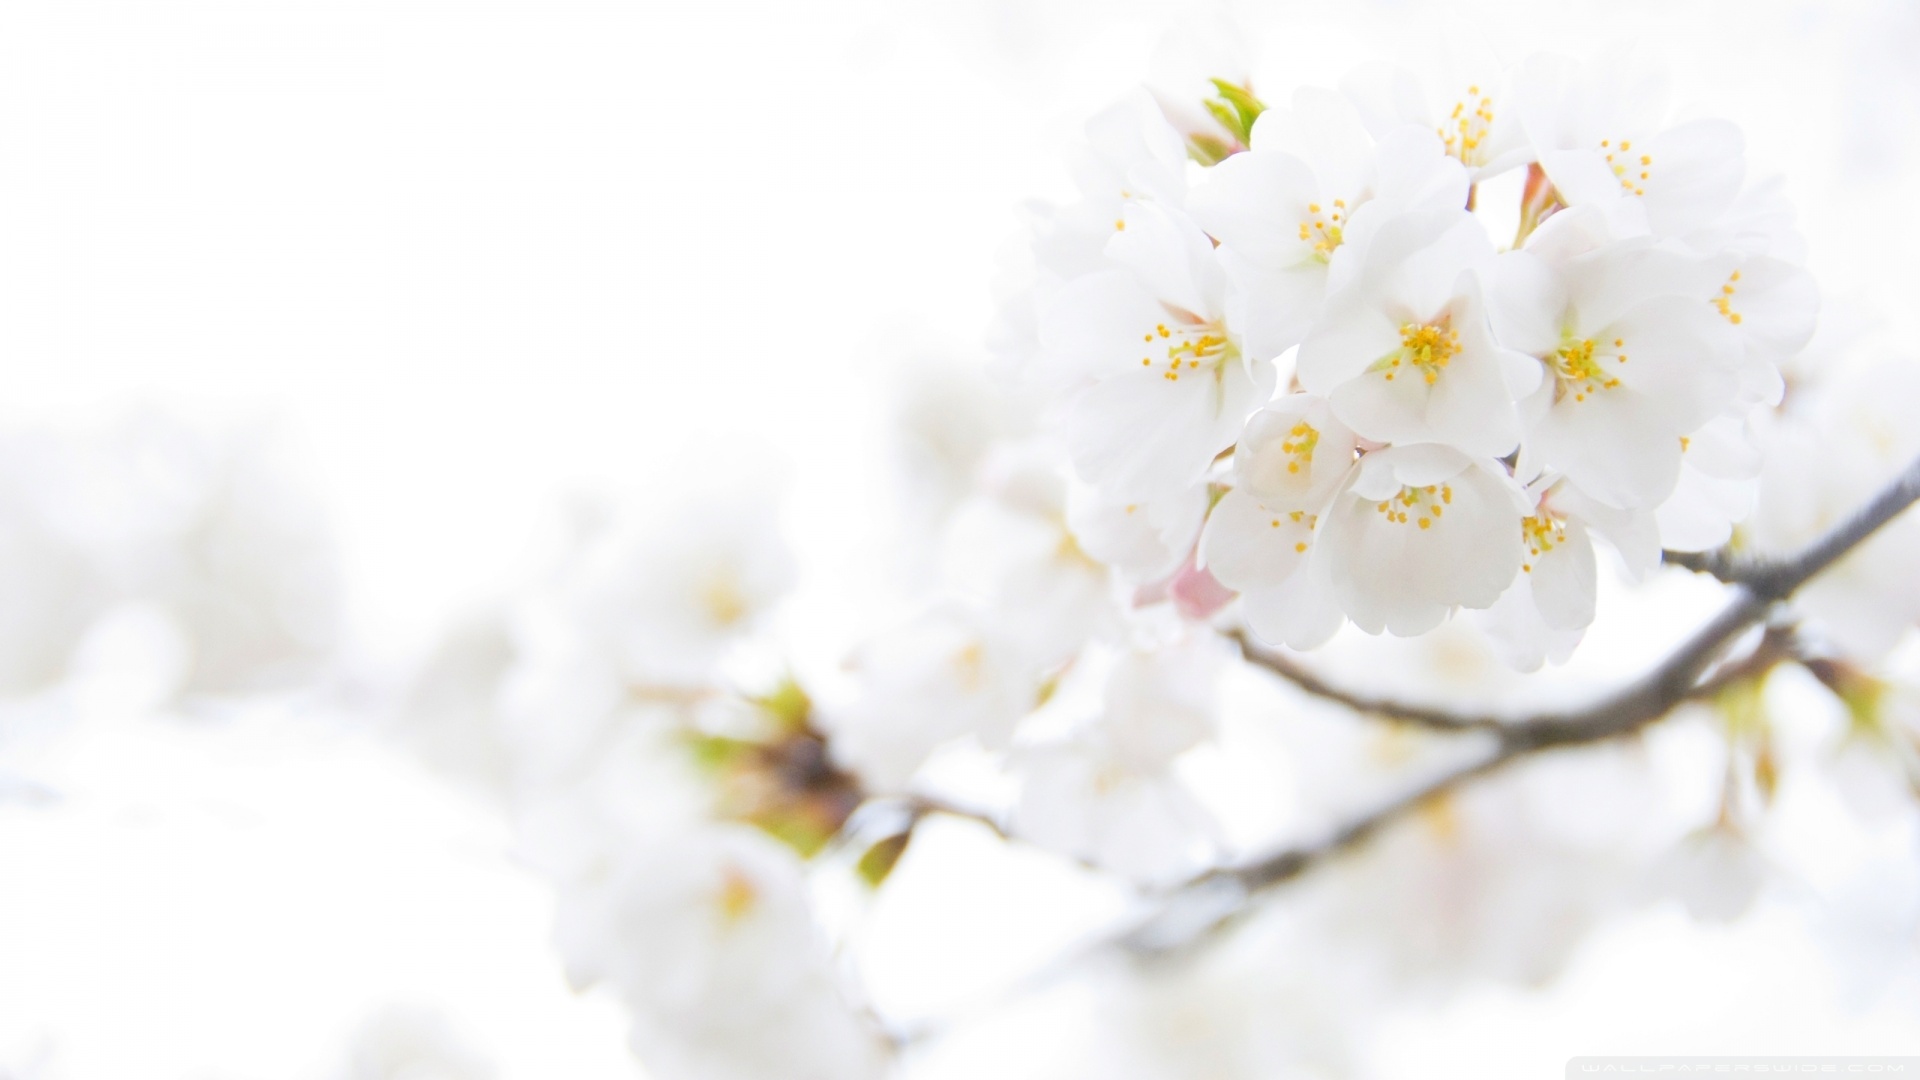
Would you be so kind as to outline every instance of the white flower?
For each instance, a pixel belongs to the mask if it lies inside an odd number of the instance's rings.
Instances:
[[[1747,424],[1733,417],[1721,417],[1682,439],[1681,470],[1673,494],[1656,509],[1660,546],[1678,551],[1704,551],[1727,543],[1737,522],[1745,520],[1752,509],[1763,456]]]
[[[1705,267],[1642,242],[1608,242],[1598,216],[1571,210],[1557,215],[1534,234],[1525,250],[1500,255],[1484,272],[1495,334],[1503,345],[1536,358],[1543,376],[1537,389],[1522,402],[1526,459],[1562,472],[1591,497],[1620,508],[1652,507],[1667,498],[1678,479],[1684,438],[1733,404],[1740,351],[1725,321],[1687,292]]]
[[[1061,290],[1041,317],[1042,362],[1064,385],[1083,384],[1065,403],[1061,426],[1078,474],[1109,498],[1129,501],[1174,495],[1197,484],[1219,452],[1230,446],[1247,414],[1271,395],[1275,375],[1270,362],[1244,357],[1224,318],[1225,282],[1210,240],[1187,219],[1152,203],[1133,203],[1126,209],[1125,228],[1107,246],[1118,268],[1077,280]]]
[[[598,874],[561,882],[557,938],[570,978],[577,986],[607,982],[634,1012],[634,1048],[666,1075],[699,1080],[740,1080],[775,1073],[814,1080],[878,1075],[884,1070],[881,1049],[839,994],[820,932],[810,913],[801,863],[786,847],[749,827],[714,824],[641,843],[623,842]]]
[[[1110,500],[1090,485],[1078,484],[1070,489],[1067,507],[1068,525],[1082,550],[1115,569],[1128,583],[1141,584],[1158,581],[1175,572],[1194,546],[1207,512],[1208,488],[1202,482],[1174,494],[1143,501]]]
[[[1526,550],[1519,576],[1495,604],[1476,620],[1491,638],[1502,660],[1519,671],[1535,671],[1545,662],[1562,663],[1570,656],[1596,615],[1597,563],[1590,533],[1599,532],[1613,542],[1634,578],[1645,578],[1660,562],[1657,529],[1650,511],[1622,511],[1594,501],[1565,479],[1546,475],[1528,487],[1535,506],[1521,524]]]
[[[843,701],[823,701],[821,720],[837,763],[858,773],[874,791],[904,791],[920,767],[939,746],[970,735],[989,748],[1004,748],[1018,720],[1036,708],[1042,673],[1022,649],[982,613],[958,607],[938,608],[868,643],[847,662],[855,684]]]
[[[1350,105],[1332,92],[1306,89],[1296,94],[1292,109],[1269,109],[1255,126],[1252,151],[1233,156],[1211,170],[1189,200],[1195,219],[1221,243],[1220,260],[1236,289],[1228,313],[1243,334],[1249,355],[1270,359],[1302,341],[1320,315],[1329,284],[1340,282],[1343,268],[1372,222],[1401,210],[1463,208],[1467,192],[1467,175],[1431,134],[1412,128],[1394,131],[1375,143]]]
[[[1848,372],[1843,379],[1811,391],[1804,414],[1789,418],[1768,434],[1758,502],[1750,519],[1747,540],[1761,554],[1791,555],[1850,518],[1891,478],[1920,455],[1920,432],[1911,420],[1920,406],[1920,365],[1905,357],[1877,361]],[[1832,567],[1803,586],[1791,602],[1842,650],[1855,658],[1871,660],[1886,654],[1920,618],[1920,576],[1912,572],[1912,553],[1920,542],[1920,516],[1909,513],[1896,517]]]
[[[1427,444],[1382,449],[1364,455],[1349,485],[1336,496],[1321,525],[1317,563],[1329,574],[1333,594],[1344,614],[1366,632],[1408,636],[1434,629],[1455,607],[1490,607],[1520,571],[1523,553],[1521,521],[1532,508],[1523,490],[1495,463],[1477,460],[1446,446]]]
[[[1498,457],[1512,450],[1520,435],[1512,397],[1531,388],[1539,377],[1522,358],[1503,353],[1489,332],[1474,269],[1491,259],[1493,250],[1479,221],[1461,209],[1401,214],[1380,226],[1350,281],[1328,300],[1325,319],[1301,347],[1297,371],[1302,388],[1328,398],[1336,416],[1363,438],[1387,443],[1442,442],[1475,456]]]
[[[1202,640],[1148,652],[1122,654],[1106,680],[1100,714],[1063,740],[1019,751],[1015,763],[1022,775],[1021,793],[1012,815],[1012,831],[1032,843],[1077,857],[1139,881],[1172,881],[1203,867],[1214,849],[1212,820],[1172,771],[1173,760],[1214,734],[1220,655],[1209,642]]]
[[[367,1020],[355,1035],[348,1064],[336,1074],[339,1080],[493,1080],[499,1075],[493,1065],[463,1041],[442,1016],[433,1012],[395,1007],[384,1011]]]
[[[1125,206],[1136,201],[1158,201],[1176,209],[1183,205],[1187,191],[1187,154],[1180,135],[1169,123],[1152,97],[1145,90],[1135,90],[1089,120],[1085,128],[1086,142],[1076,152],[1071,169],[1082,198],[1050,212],[1034,240],[1035,261],[1049,279],[1066,280],[1107,269],[1104,247],[1124,226]]]
[[[1221,95],[1218,84],[1223,82],[1251,99],[1252,87],[1247,64],[1241,53],[1242,32],[1223,19],[1184,22],[1161,41],[1149,63],[1147,88],[1174,129],[1183,137],[1192,156],[1203,162],[1215,161],[1246,149],[1240,142],[1240,114]],[[1220,109],[1234,121],[1232,128],[1224,124]]]
[[[1251,629],[1263,639],[1305,649],[1319,644],[1337,630],[1342,618],[1320,569],[1308,569],[1320,516],[1354,469],[1358,438],[1334,416],[1325,401],[1304,393],[1284,397],[1251,417],[1234,455],[1234,488],[1221,498],[1210,516],[1201,546],[1202,564],[1222,583],[1243,593],[1243,609]]]
[[[1040,667],[1063,661],[1091,636],[1104,632],[1118,619],[1108,567],[1084,550],[1067,524],[1065,463],[1038,446],[1006,447],[984,465],[977,495],[957,508],[944,538],[946,576],[970,599],[1003,615],[1007,632],[1021,639]]]
[[[1445,154],[1463,163],[1475,183],[1530,161],[1532,153],[1508,90],[1493,80],[1456,78],[1444,81],[1444,88],[1458,92],[1434,99],[1416,74],[1403,68],[1369,64],[1350,74],[1340,85],[1377,137],[1384,138],[1399,127],[1411,125],[1440,137]]]
[[[1730,924],[1747,911],[1775,872],[1765,857],[1744,837],[1730,825],[1716,824],[1686,837],[1654,865],[1649,872],[1651,886],[1678,897],[1695,920]]]
[[[682,687],[708,684],[728,648],[786,595],[797,573],[781,537],[772,500],[764,495],[713,494],[641,518],[637,516],[590,540],[566,574],[560,590],[569,612],[583,632],[597,637],[634,683]]]
[[[1664,73],[1633,55],[1583,63],[1558,56],[1536,55],[1523,64],[1514,81],[1521,119],[1540,164],[1568,206],[1595,206],[1628,231],[1675,237],[1714,221],[1734,203],[1744,175],[1744,139],[1735,124],[1706,118],[1669,126],[1668,88]]]

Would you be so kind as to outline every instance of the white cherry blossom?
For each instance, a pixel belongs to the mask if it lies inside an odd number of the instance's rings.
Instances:
[[[1502,85],[1496,71],[1486,72],[1494,78],[1449,77],[1438,81],[1425,80],[1406,68],[1376,64],[1361,67],[1342,80],[1341,87],[1378,138],[1409,125],[1440,137],[1445,154],[1463,163],[1475,183],[1531,161],[1532,150],[1515,109],[1510,89]],[[1442,92],[1436,97],[1423,83],[1435,86]]]
[[[1041,667],[1066,659],[1088,639],[1110,630],[1117,617],[1110,569],[1084,550],[1067,523],[1067,481],[1063,464],[1054,452],[1036,445],[1007,446],[983,465],[978,494],[957,507],[943,537],[946,575],[968,599],[1004,615],[1002,624],[1010,635],[1017,636]]]
[[[1138,585],[1158,581],[1175,572],[1195,544],[1207,512],[1209,497],[1207,484],[1198,483],[1176,493],[1146,501],[1127,501],[1108,498],[1089,485],[1075,484],[1068,494],[1067,517],[1069,527],[1080,548],[1117,572],[1125,580]]]
[[[819,930],[810,915],[800,860],[775,841],[745,826],[715,824],[648,841],[596,875],[562,883],[557,938],[571,980],[577,987],[605,982],[634,1009],[633,1044],[641,1056],[669,1075],[698,1080],[742,1080],[776,1073],[811,1080],[880,1076],[885,1066],[880,1041],[842,999]]]
[[[721,492],[690,499],[671,513],[631,517],[590,540],[566,573],[559,591],[574,620],[605,643],[629,680],[673,686],[701,685],[711,678],[730,645],[772,609],[793,585],[797,569],[781,537],[772,497],[757,491],[739,497]]]
[[[1539,163],[1567,205],[1597,207],[1625,230],[1666,237],[1683,234],[1722,215],[1738,196],[1744,174],[1744,139],[1736,125],[1712,118],[1671,124],[1667,78],[1662,70],[1637,55],[1611,55],[1585,62],[1548,54],[1531,57],[1517,72],[1515,86],[1520,116]]]
[[[1497,463],[1477,460],[1447,446],[1424,444],[1378,450],[1365,455],[1349,484],[1336,496],[1321,526],[1319,564],[1324,565],[1335,598],[1344,614],[1365,632],[1410,636],[1432,630],[1457,607],[1489,608],[1521,570],[1523,551],[1521,520],[1533,509],[1525,493]]]
[[[1709,268],[1641,241],[1607,242],[1605,226],[1596,215],[1575,210],[1557,215],[1532,236],[1526,249],[1501,255],[1484,270],[1495,333],[1504,346],[1537,358],[1541,384],[1521,403],[1527,459],[1555,468],[1596,499],[1620,508],[1652,507],[1667,498],[1678,480],[1684,438],[1732,405],[1738,390],[1739,349],[1726,322],[1687,291]]]
[[[1251,417],[1234,455],[1234,487],[1215,506],[1202,541],[1203,564],[1220,582],[1243,593],[1243,612],[1257,636],[1298,648],[1313,648],[1337,630],[1342,618],[1327,589],[1323,569],[1309,569],[1319,518],[1354,468],[1359,439],[1334,416],[1325,401],[1304,393],[1284,397]]]
[[[1255,126],[1253,150],[1233,156],[1211,170],[1189,200],[1195,219],[1221,243],[1221,261],[1237,291],[1228,309],[1253,356],[1274,357],[1301,342],[1319,316],[1330,283],[1337,283],[1372,222],[1403,209],[1456,209],[1466,205],[1467,175],[1431,134],[1409,127],[1384,135],[1376,144],[1350,105],[1330,91],[1301,90],[1289,109],[1269,109]]]
[[[1535,507],[1521,522],[1526,550],[1519,575],[1500,598],[1475,621],[1488,633],[1501,659],[1517,670],[1534,671],[1547,662],[1564,663],[1596,616],[1597,567],[1592,535],[1597,532],[1611,542],[1631,577],[1643,580],[1660,562],[1657,527],[1650,511],[1622,511],[1593,500],[1564,478],[1548,475],[1528,486]]]
[[[1215,847],[1212,819],[1171,769],[1175,760],[1215,732],[1220,654],[1208,641],[1200,640],[1150,651],[1129,651],[1118,658],[1106,679],[1098,714],[1062,740],[1022,749],[1015,759],[1023,781],[1012,819],[1013,832],[1028,840],[1142,881],[1172,881],[1203,866]]]
[[[1041,317],[1042,363],[1062,382],[1082,385],[1065,400],[1060,424],[1077,472],[1110,498],[1131,501],[1174,495],[1198,483],[1218,453],[1231,445],[1247,414],[1271,396],[1275,376],[1271,362],[1242,355],[1236,335],[1225,322],[1225,280],[1208,237],[1183,216],[1152,203],[1133,203],[1126,209],[1125,227],[1107,246],[1117,268],[1080,279],[1064,287]]]
[[[922,764],[939,746],[971,735],[989,748],[1004,749],[1018,721],[1038,705],[1043,673],[1022,648],[982,612],[949,605],[928,612],[859,649],[847,664],[854,684],[841,699],[823,701],[821,719],[837,763],[856,772],[876,791],[905,791]]]
[[[1511,452],[1520,436],[1513,395],[1529,390],[1540,381],[1537,367],[1499,347],[1489,332],[1475,271],[1493,258],[1493,248],[1478,220],[1463,210],[1402,213],[1378,228],[1351,280],[1328,300],[1325,318],[1300,348],[1297,374],[1304,390],[1328,397],[1335,415],[1363,438],[1386,443],[1441,442],[1476,456],[1495,457]]]
[[[1126,204],[1140,200],[1155,201],[1177,208],[1183,205],[1187,194],[1187,155],[1180,134],[1169,124],[1155,100],[1143,90],[1135,90],[1096,115],[1085,126],[1086,142],[1076,150],[1071,170],[1081,198],[1049,212],[1034,243],[1036,260],[1048,275],[1064,281],[1107,268],[1104,252],[1107,242],[1123,227]]]

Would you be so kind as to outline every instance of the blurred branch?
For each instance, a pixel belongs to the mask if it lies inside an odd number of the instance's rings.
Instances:
[[[1427,803],[1514,762],[1548,750],[1597,743],[1633,734],[1683,703],[1715,695],[1727,687],[1761,675],[1795,655],[1792,631],[1775,626],[1742,659],[1713,670],[1725,650],[1741,635],[1766,620],[1773,606],[1831,565],[1920,498],[1920,458],[1916,460],[1853,517],[1790,559],[1745,561],[1728,571],[1737,593],[1729,605],[1659,665],[1634,682],[1584,708],[1508,722],[1489,716],[1452,713],[1372,701],[1335,691],[1287,660],[1279,669],[1265,659],[1254,660],[1318,695],[1352,704],[1357,709],[1446,729],[1491,732],[1495,738],[1491,750],[1430,780],[1397,799],[1346,824],[1317,842],[1281,850],[1242,865],[1212,869],[1169,891],[1156,910],[1121,940],[1136,948],[1159,949],[1189,941],[1236,916],[1255,893],[1293,879],[1313,867],[1356,846]]]
[[[1700,574],[1709,575],[1729,584],[1737,581],[1736,565],[1738,557],[1731,548],[1723,547],[1714,550],[1693,552],[1669,550],[1662,550],[1662,562],[1667,565],[1676,566]]]
[[[1801,585],[1831,565],[1920,498],[1920,459],[1913,461],[1852,518],[1791,559],[1746,558],[1725,548],[1703,553],[1663,552],[1663,560],[1746,588],[1766,600],[1783,600]]]
[[[1367,696],[1336,687],[1288,655],[1256,643],[1243,629],[1233,629],[1224,635],[1234,641],[1247,661],[1284,679],[1306,693],[1346,706],[1356,712],[1377,716],[1393,721],[1445,731],[1460,731],[1501,728],[1504,723],[1495,717],[1459,713],[1451,710]]]

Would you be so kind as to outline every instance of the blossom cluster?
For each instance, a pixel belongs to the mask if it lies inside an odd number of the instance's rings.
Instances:
[[[1565,658],[1595,615],[1595,536],[1617,552],[1630,575],[1645,576],[1663,548],[1697,550],[1725,542],[1758,468],[1749,421],[1781,399],[1780,365],[1807,343],[1818,300],[1777,184],[1747,180],[1740,131],[1725,120],[1675,120],[1657,70],[1625,60],[1591,64],[1542,56],[1434,94],[1407,71],[1364,68],[1335,89],[1301,88],[1286,105],[1264,106],[1245,85],[1215,79],[1209,130],[1179,129],[1159,102],[1142,91],[1090,122],[1079,199],[1044,219],[1033,244],[1033,284],[1016,299],[1008,361],[1046,392],[1053,424],[1106,534],[1148,529],[1177,561],[1197,542],[1196,568],[1242,599],[1246,621],[1260,637],[1303,649],[1322,644],[1347,620],[1369,633],[1425,634],[1459,609],[1475,609],[1521,669]],[[1089,550],[1115,544],[1108,536],[1082,535]],[[1148,577],[1172,568],[1148,563],[1127,568]]]
[[[953,1049],[903,1054],[893,1004],[862,980],[871,892],[941,853],[920,829],[934,819],[1053,854],[1134,899],[1278,847],[1321,841],[1482,747],[1484,732],[1433,734],[1359,723],[1347,708],[1255,671],[1229,637],[1233,604],[1253,635],[1300,649],[1325,644],[1346,622],[1377,636],[1350,669],[1336,646],[1313,658],[1333,686],[1370,679],[1387,698],[1564,701],[1518,673],[1567,658],[1595,618],[1603,549],[1630,580],[1651,577],[1665,550],[1798,551],[1920,450],[1903,417],[1920,397],[1909,363],[1836,374],[1809,345],[1818,300],[1777,184],[1747,180],[1738,130],[1719,120],[1674,121],[1652,69],[1541,58],[1432,104],[1411,74],[1375,69],[1269,109],[1238,76],[1197,93],[1139,92],[1095,117],[1077,167],[1078,199],[1038,212],[1028,282],[1007,300],[995,368],[922,370],[903,385],[909,583],[872,630],[810,666],[796,638],[768,633],[797,576],[766,489],[730,494],[704,474],[701,496],[648,514],[583,514],[560,562],[500,609],[452,638],[417,686],[404,730],[425,755],[483,780],[510,808],[525,856],[557,889],[557,944],[573,984],[606,988],[630,1010],[634,1048],[661,1076],[907,1076]],[[1701,724],[1671,724],[1637,742],[1542,759],[1441,797],[1268,905],[1220,948],[1154,966],[1103,955],[1087,970],[1091,1068],[1104,1077],[1352,1075],[1365,1019],[1396,994],[1476,975],[1535,985],[1560,969],[1593,925],[1634,905],[1673,899],[1704,920],[1736,918],[1780,875],[1762,844],[1783,770],[1846,789],[1864,821],[1911,820],[1920,760],[1920,709],[1879,664],[1920,618],[1920,597],[1900,563],[1920,526],[1903,518],[1796,599],[1809,622],[1794,659],[1828,694],[1807,716],[1846,728],[1839,747],[1772,721],[1760,678],[1728,685]],[[1844,459],[1844,484],[1809,474]]]

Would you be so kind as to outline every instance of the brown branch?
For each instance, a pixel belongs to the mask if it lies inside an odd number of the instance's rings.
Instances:
[[[1371,697],[1337,687],[1288,655],[1255,642],[1244,630],[1236,629],[1225,633],[1239,648],[1247,661],[1284,679],[1307,694],[1340,704],[1356,712],[1412,725],[1453,732],[1504,727],[1503,721],[1491,716],[1465,714],[1439,707],[1419,705],[1391,699]]]
[[[1158,909],[1121,939],[1132,946],[1155,949],[1187,940],[1233,918],[1256,892],[1290,880],[1330,858],[1355,847],[1432,800],[1517,761],[1548,750],[1602,742],[1635,733],[1684,702],[1710,696],[1745,679],[1756,677],[1794,654],[1791,632],[1772,628],[1750,654],[1708,675],[1723,653],[1739,636],[1766,619],[1771,607],[1838,560],[1920,498],[1920,458],[1916,460],[1853,517],[1790,559],[1746,561],[1739,569],[1734,600],[1669,657],[1639,679],[1584,708],[1505,723],[1494,718],[1369,702],[1329,689],[1294,664],[1282,672],[1312,692],[1340,701],[1362,701],[1355,707],[1393,717],[1390,707],[1415,722],[1452,729],[1492,732],[1495,741],[1491,751],[1442,774],[1401,797],[1350,822],[1315,843],[1284,849],[1244,864],[1207,871],[1170,891]]]
[[[1695,573],[1708,575],[1727,583],[1738,583],[1738,556],[1729,548],[1723,547],[1715,550],[1694,552],[1667,550],[1661,552],[1663,564],[1684,568]]]

